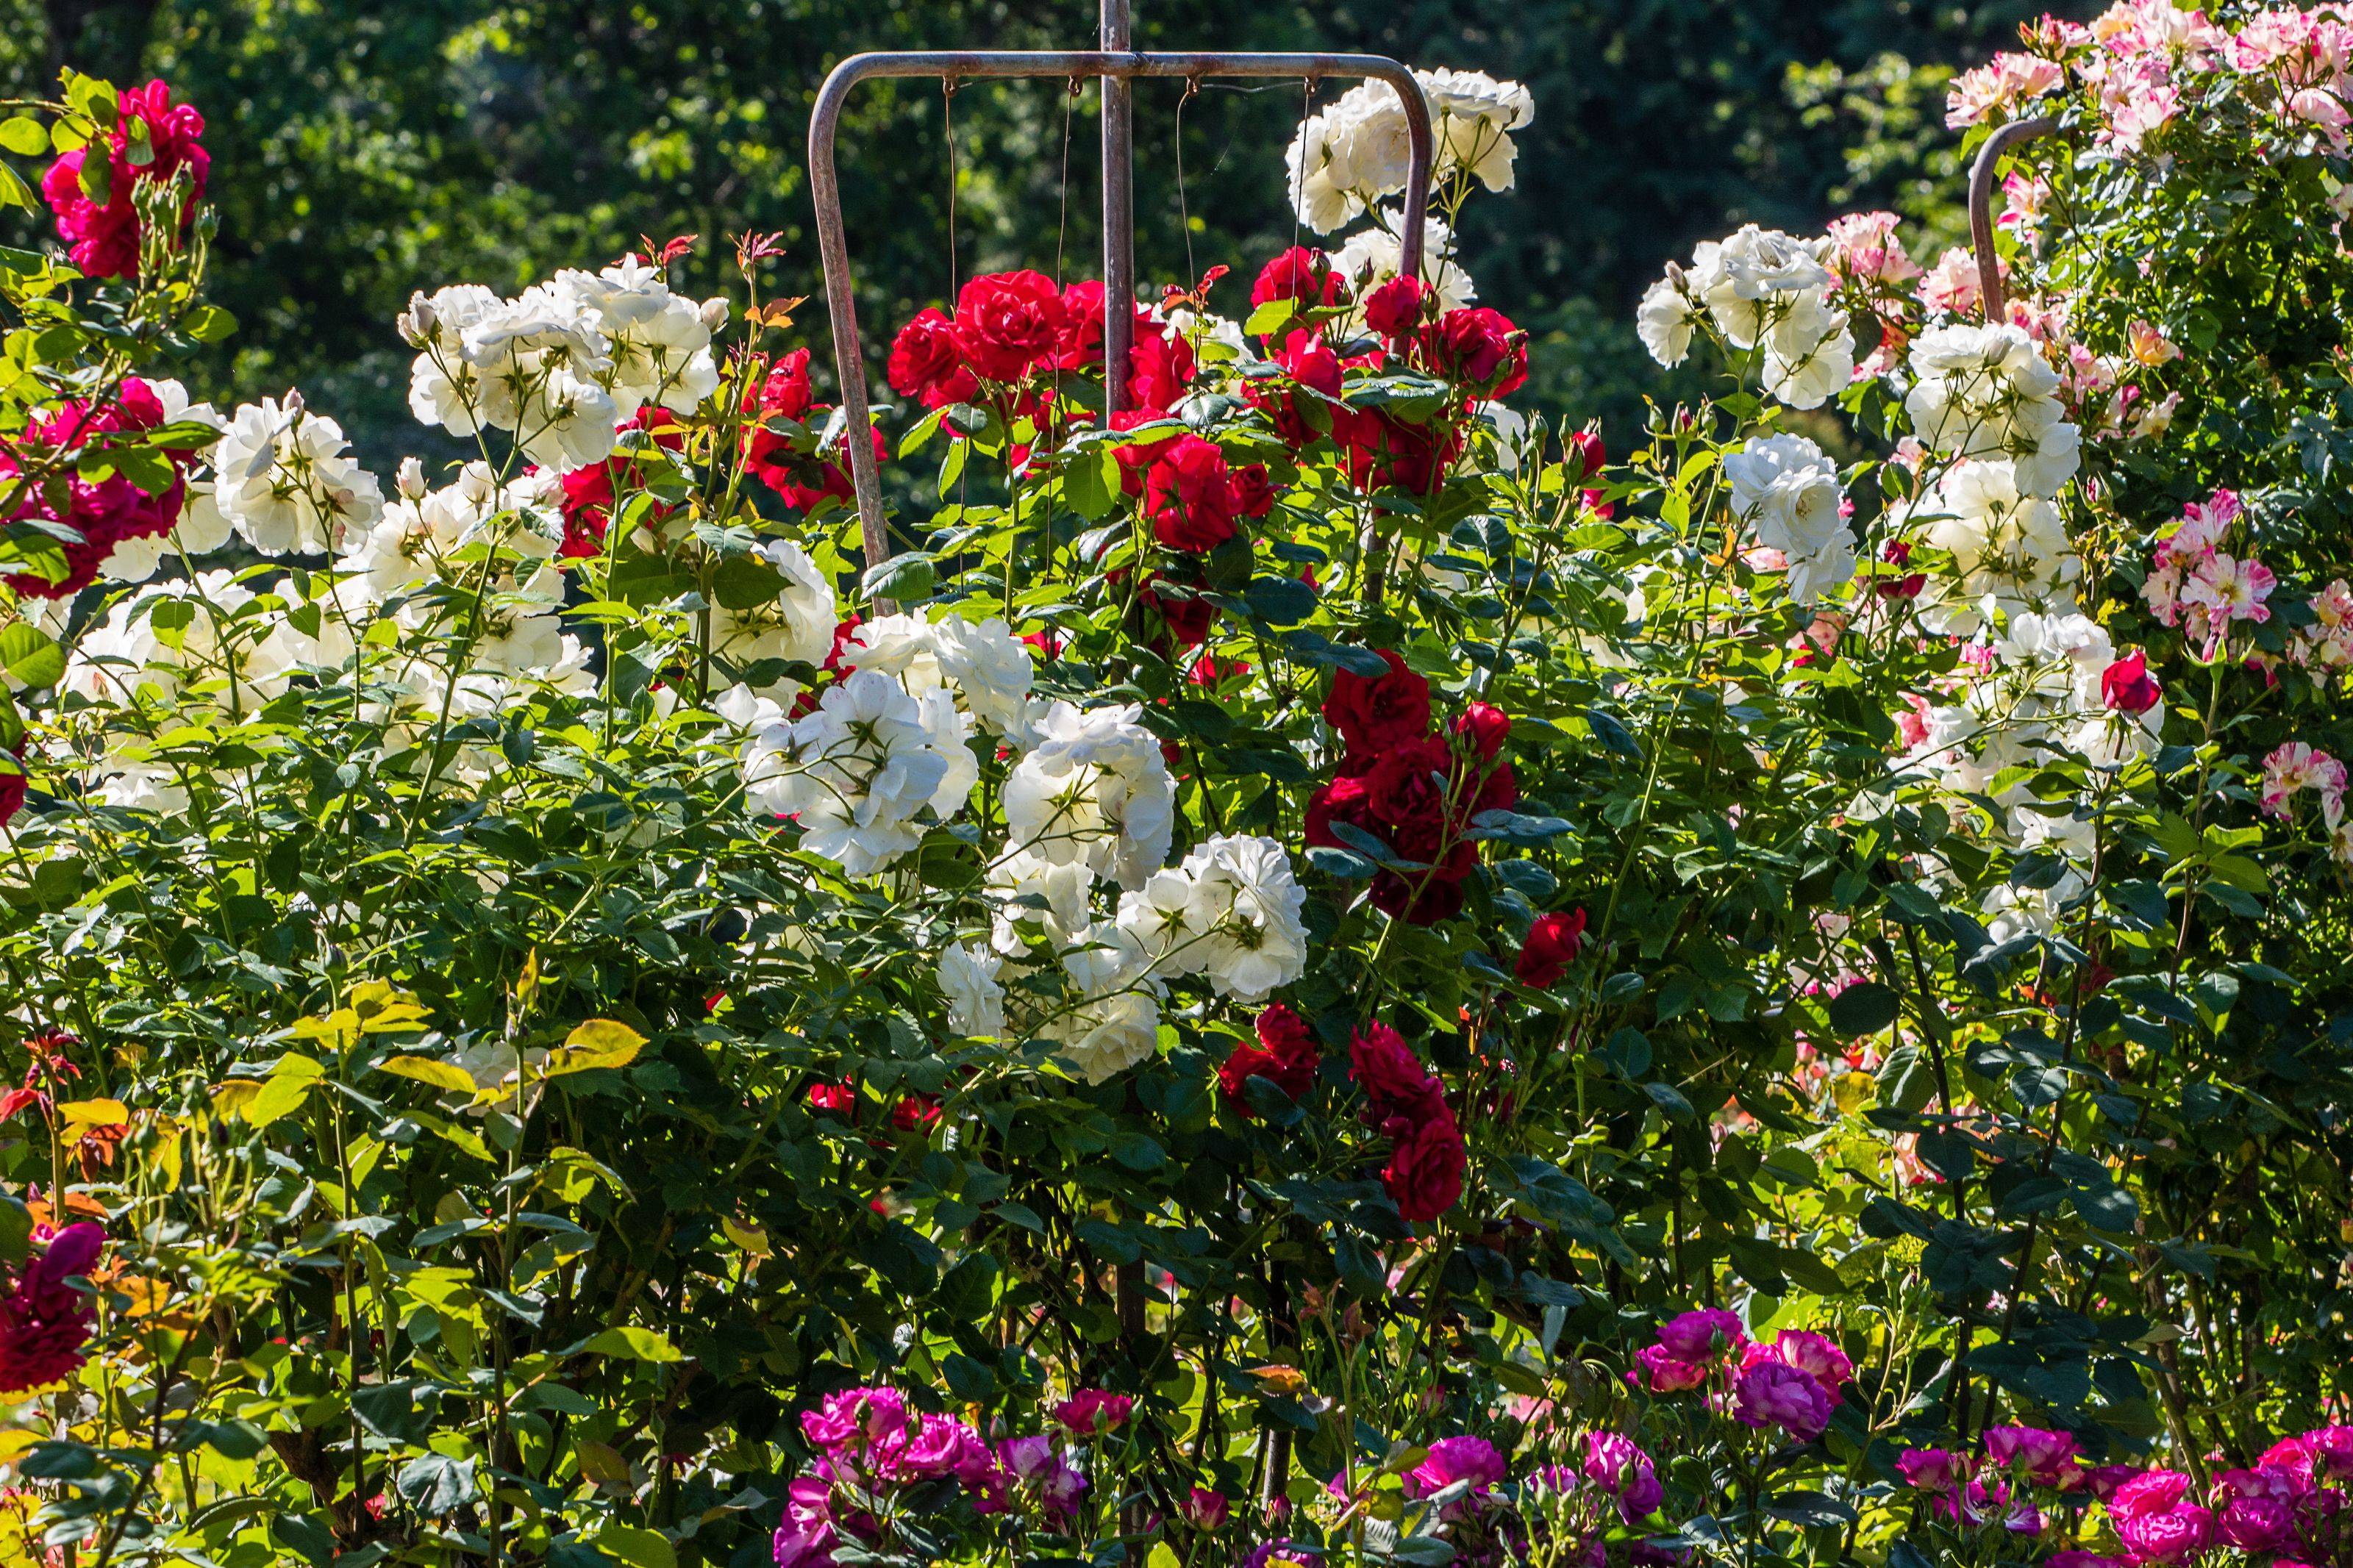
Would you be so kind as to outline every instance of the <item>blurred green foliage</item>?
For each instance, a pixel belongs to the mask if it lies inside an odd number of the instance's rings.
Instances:
[[[702,235],[689,282],[717,287],[730,235],[776,230],[788,247],[776,281],[786,294],[821,293],[803,160],[807,114],[822,75],[841,56],[865,48],[1070,47],[1092,36],[1085,0],[0,0],[0,80],[35,88],[64,59],[127,80],[160,73],[207,113],[222,231],[219,297],[245,325],[202,379],[206,395],[247,398],[300,381],[377,462],[414,432],[402,405],[406,358],[390,321],[412,289],[466,279],[512,289],[557,266],[607,261],[639,236]],[[1657,384],[1627,320],[1633,298],[1666,258],[1744,219],[1805,229],[1850,205],[1894,205],[1951,237],[1958,184],[1941,101],[1950,63],[1981,58],[2042,5],[2015,0],[1141,0],[1137,38],[1145,47],[1366,49],[1520,78],[1535,90],[1539,119],[1522,138],[1517,195],[1473,205],[1464,251],[1483,294],[1535,334],[1535,403],[1620,426]],[[1138,92],[1138,272],[1155,282],[1221,261],[1244,268],[1293,238],[1280,159],[1303,109],[1299,87],[1208,83],[1189,102],[1176,83]],[[1068,105],[1060,83],[967,85],[953,98],[955,256],[964,268],[1019,263],[1091,273],[1098,240],[1092,89]],[[938,89],[909,82],[860,89],[842,137],[845,193],[864,321],[872,335],[949,289],[948,143]],[[1218,301],[1238,311],[1239,280]]]

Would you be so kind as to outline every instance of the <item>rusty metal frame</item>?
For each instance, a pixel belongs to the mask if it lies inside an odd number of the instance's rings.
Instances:
[[[1982,144],[1971,169],[1968,190],[1968,214],[1974,251],[1979,276],[1983,320],[1993,324],[2003,319],[2005,305],[1990,200],[2000,159],[2013,147],[2054,132],[2059,125],[2055,117],[2044,116],[2006,123],[1994,131]]]
[[[1102,49],[1091,51],[928,51],[865,53],[844,58],[827,77],[812,110],[808,153],[810,177],[855,493],[869,567],[889,556],[881,494],[871,438],[860,438],[871,419],[835,157],[839,120],[850,89],[875,79],[937,78],[952,86],[965,79],[1099,79],[1103,88],[1103,125],[1105,303],[1134,300],[1131,90],[1135,79],[1299,78],[1313,85],[1330,76],[1383,80],[1398,90],[1407,114],[1410,152],[1401,243],[1401,272],[1419,278],[1435,146],[1428,102],[1409,69],[1391,58],[1362,54],[1139,52],[1129,49],[1129,0],[1102,0]],[[1133,338],[1132,310],[1105,310],[1105,366],[1124,363]],[[1106,374],[1106,413],[1117,411],[1125,398],[1124,378]]]

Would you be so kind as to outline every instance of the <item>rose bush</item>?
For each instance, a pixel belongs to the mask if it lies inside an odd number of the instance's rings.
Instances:
[[[770,240],[737,241],[738,297],[676,293],[680,239],[506,294],[442,279],[402,314],[412,410],[474,456],[375,476],[298,392],[220,414],[160,372],[233,323],[204,306],[203,121],[160,82],[125,94],[82,78],[0,125],[54,244],[0,253],[10,375],[0,387],[7,1016],[0,1340],[12,1554],[63,1563],[1317,1563],[2343,1561],[2348,1043],[2344,688],[2353,641],[2339,503],[2346,18],[2133,0],[2086,28],[2052,21],[1955,89],[1955,125],[2050,111],[2057,132],[2012,154],[2004,308],[1988,321],[1966,256],[1923,268],[1883,213],[1704,244],[1641,301],[1648,346],[1723,373],[1721,395],[1605,437],[1514,412],[1525,335],[1485,303],[1451,235],[1473,192],[1507,190],[1528,95],[1475,72],[1425,74],[1442,148],[1423,277],[1398,277],[1404,117],[1388,88],[1353,90],[1308,121],[1288,159],[1301,223],[1337,240],[1266,260],[1229,319],[1222,267],[1145,308],[1032,270],[975,277],[894,334],[877,430],[849,430],[761,283]],[[848,441],[939,463],[934,506],[860,558]],[[1104,310],[1136,311],[1130,363],[1104,365]]]

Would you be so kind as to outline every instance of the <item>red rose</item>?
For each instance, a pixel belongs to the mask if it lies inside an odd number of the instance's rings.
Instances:
[[[159,79],[118,96],[118,122],[102,153],[108,160],[107,200],[102,206],[90,199],[80,178],[87,157],[101,151],[95,146],[67,152],[43,175],[42,191],[75,266],[90,278],[129,276],[136,269],[141,235],[133,192],[140,184],[167,181],[184,166],[192,173],[192,187],[180,221],[187,223],[206,188],[210,156],[198,142],[206,127],[201,114],[190,105],[172,106],[170,88]],[[148,162],[133,165],[129,155],[130,126],[136,121],[144,123]]]
[[[887,362],[887,383],[901,395],[917,398],[927,408],[965,402],[977,395],[977,381],[965,363],[952,321],[937,309],[925,309],[906,324],[895,338]]]
[[[1132,342],[1127,388],[1130,402],[1140,407],[1170,408],[1183,398],[1197,367],[1192,347],[1181,335],[1166,329],[1139,310]]]
[[[1233,494],[1237,510],[1240,514],[1255,521],[1266,519],[1275,504],[1277,493],[1265,465],[1250,463],[1232,471]]]
[[[1432,1222],[1453,1206],[1461,1196],[1465,1162],[1465,1144],[1452,1112],[1441,1104],[1436,1114],[1420,1122],[1395,1142],[1389,1160],[1381,1172],[1382,1184],[1406,1220],[1417,1223]]]
[[[1580,907],[1573,911],[1546,913],[1534,921],[1515,965],[1516,977],[1523,984],[1545,990],[1557,984],[1578,954],[1587,921],[1586,911]]]
[[[811,1086],[807,1092],[807,1100],[813,1110],[854,1116],[858,1094],[853,1085],[846,1081],[838,1083],[820,1083]]]
[[[0,826],[5,826],[24,806],[28,792],[28,778],[23,769],[22,757],[26,742],[21,737],[9,750],[6,757],[0,757]]]
[[[1105,315],[1103,283],[1095,279],[1071,284],[1060,294],[1065,320],[1058,343],[1056,363],[1061,369],[1081,370],[1103,364]]]
[[[1926,574],[1914,573],[1897,579],[1879,581],[1875,585],[1877,594],[1884,599],[1915,598],[1925,587]],[[1910,545],[1903,540],[1889,540],[1883,547],[1881,557],[1887,563],[1900,567],[1908,564],[1911,552]]]
[[[1454,733],[1467,743],[1472,752],[1482,763],[1492,763],[1496,761],[1508,736],[1513,721],[1502,710],[1487,703],[1473,700],[1454,721]]]
[[[805,424],[814,402],[809,373],[810,349],[802,346],[776,359],[756,393],[756,411],[765,417],[780,416]]]
[[[560,474],[565,537],[557,553],[564,558],[592,558],[600,554],[617,493],[617,480],[625,479],[635,487],[641,464],[636,456],[618,450],[602,462]],[[673,451],[682,446],[684,434],[674,413],[659,405],[647,405],[617,426],[617,431],[644,430],[651,433],[656,445]],[[667,518],[675,508],[656,504],[649,514],[656,519]],[[754,443],[766,433],[756,433]]]
[[[1581,466],[1580,479],[1589,479],[1599,474],[1606,462],[1606,447],[1597,429],[1586,428],[1568,438],[1568,447]]]
[[[1452,758],[1442,742],[1430,736],[1388,742],[1373,754],[1366,780],[1370,789],[1370,809],[1377,819],[1397,829],[1401,848],[1409,842],[1421,853],[1409,853],[1408,858],[1426,861],[1433,858],[1445,834],[1447,801]]]
[[[1426,363],[1434,373],[1486,396],[1502,396],[1518,389],[1526,379],[1526,335],[1498,311],[1481,307],[1451,310],[1420,331],[1420,342]]]
[[[1044,275],[1027,269],[974,278],[959,291],[954,324],[956,340],[971,367],[982,377],[1003,384],[1021,381],[1034,366],[1053,362],[1060,349],[1068,314],[1058,289]]]
[[[1321,336],[1303,331],[1293,331],[1282,348],[1274,353],[1275,362],[1294,383],[1334,399],[1341,396],[1344,374],[1337,356]]]
[[[1413,336],[1421,326],[1425,298],[1423,288],[1417,280],[1400,276],[1388,279],[1374,289],[1365,300],[1365,318],[1368,329],[1394,343]]]
[[[939,1100],[933,1097],[917,1093],[901,1097],[894,1105],[892,1115],[893,1125],[902,1131],[928,1133],[942,1120]]]
[[[1187,433],[1176,440],[1145,472],[1144,503],[1156,538],[1166,549],[1204,554],[1236,535],[1237,496],[1223,452],[1216,444]]]
[[[1262,1011],[1256,1021],[1257,1044],[1238,1046],[1217,1073],[1220,1093],[1246,1119],[1253,1118],[1246,1086],[1250,1077],[1267,1078],[1295,1103],[1304,1099],[1312,1088],[1321,1055],[1307,1024],[1288,1007],[1277,1002]]]
[[[1345,669],[1338,671],[1323,710],[1324,717],[1340,731],[1346,752],[1353,754],[1377,752],[1398,742],[1425,736],[1430,727],[1430,699],[1428,680],[1409,668],[1395,649],[1378,650],[1388,669],[1379,677],[1368,678]]]
[[[1308,847],[1345,847],[1331,829],[1331,823],[1337,822],[1371,831],[1373,824],[1369,809],[1370,786],[1366,777],[1343,775],[1319,789],[1311,798],[1305,812],[1303,841]]]
[[[2162,694],[2158,683],[2147,673],[2144,651],[2137,649],[2125,658],[2114,661],[2103,674],[2101,687],[2104,704],[2108,709],[2137,716],[2157,705]]]
[[[1436,427],[1403,420],[1386,408],[1377,408],[1345,420],[1335,417],[1334,437],[1342,444],[1345,467],[1352,481],[1365,490],[1393,488],[1419,495],[1429,495],[1462,451],[1464,439],[1461,427],[1450,422]]]
[[[1336,305],[1343,297],[1343,282],[1332,270],[1328,256],[1304,247],[1293,247],[1266,264],[1253,284],[1250,299],[1253,307],[1279,300],[1295,300],[1310,307]]]
[[[1430,1074],[1398,1032],[1385,1024],[1374,1023],[1352,1035],[1350,1046],[1350,1076],[1366,1094],[1365,1116],[1376,1126],[1396,1115],[1418,1121],[1444,1111],[1442,1083]]]
[[[1139,498],[1144,492],[1144,476],[1153,463],[1181,437],[1182,432],[1171,432],[1145,441],[1123,445],[1114,448],[1114,456],[1121,466],[1123,489],[1127,495]],[[1158,405],[1123,409],[1110,417],[1107,427],[1114,431],[1126,431],[1146,424],[1166,421],[1171,417],[1166,409]]]
[[[1159,593],[1154,584],[1175,581],[1155,575],[1146,581],[1138,593],[1138,605],[1150,617],[1157,617],[1162,630],[1145,636],[1146,644],[1166,653],[1172,643],[1177,648],[1189,648],[1203,643],[1219,613],[1216,605],[1197,593],[1176,597]]]

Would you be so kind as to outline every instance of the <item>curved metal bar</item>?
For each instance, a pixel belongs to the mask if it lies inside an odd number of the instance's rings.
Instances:
[[[1982,317],[1989,324],[2000,321],[2004,314],[2004,299],[1990,203],[2000,160],[2014,146],[2054,132],[2058,123],[2055,117],[2045,116],[2010,122],[1994,130],[1982,145],[1971,169],[1968,191],[1968,213],[1973,247],[1979,274]]]
[[[1419,278],[1435,146],[1430,111],[1419,84],[1403,64],[1388,57],[1354,54],[1092,51],[925,51],[867,53],[844,58],[826,78],[811,111],[808,156],[811,185],[847,431],[862,434],[871,421],[840,200],[835,146],[839,118],[849,90],[868,79],[928,77],[946,79],[1095,77],[1120,85],[1140,78],[1303,78],[1348,77],[1386,81],[1398,91],[1409,122],[1409,163],[1401,238],[1401,272]],[[852,439],[848,451],[869,566],[888,556],[880,479],[870,439]],[[1127,297],[1133,300],[1132,226],[1124,237],[1113,233],[1109,187],[1127,174],[1124,161],[1116,171],[1106,170],[1106,300],[1113,299],[1112,275],[1125,279]],[[1122,158],[1130,150],[1124,136],[1115,142],[1106,124],[1106,158]],[[1120,363],[1110,355],[1117,311],[1106,310],[1106,365]],[[1117,0],[1104,0],[1107,20]]]

